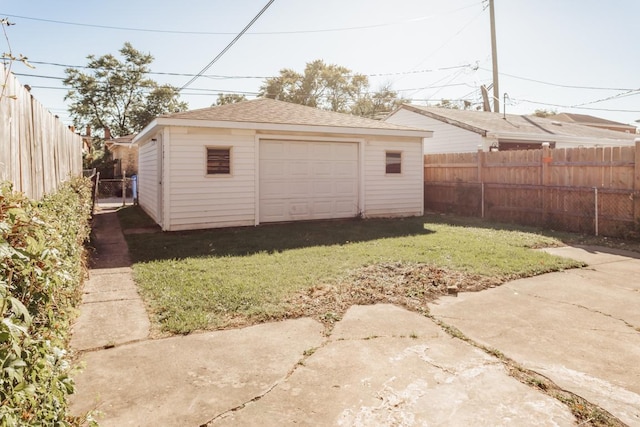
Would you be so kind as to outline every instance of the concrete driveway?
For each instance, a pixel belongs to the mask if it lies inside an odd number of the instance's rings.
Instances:
[[[570,270],[514,281],[484,292],[461,294],[456,298],[442,298],[429,307],[433,316],[461,330],[466,336],[479,343],[499,350],[522,365],[547,377],[561,387],[572,392],[605,409],[630,426],[640,426],[640,260],[638,254],[597,248],[564,247],[545,250],[554,254],[583,261],[589,264],[588,268]]]
[[[565,404],[510,376],[502,361],[466,342],[448,335],[434,320],[389,304],[352,307],[330,332],[314,320],[306,318],[259,325],[253,327],[152,340],[147,338],[149,325],[142,302],[132,286],[126,246],[111,215],[96,216],[96,237],[105,244],[98,246],[98,261],[85,288],[85,298],[72,340],[82,372],[76,375],[77,391],[70,403],[75,416],[97,409],[101,426],[199,426],[203,425],[278,426],[282,425],[337,426],[489,425],[494,426],[576,425],[576,420]],[[628,256],[563,247],[558,254],[587,260],[592,267],[512,282],[491,290],[444,298],[429,307],[438,320],[455,326],[471,339],[499,350],[520,363],[607,410],[629,425],[640,425],[640,317],[640,260]]]

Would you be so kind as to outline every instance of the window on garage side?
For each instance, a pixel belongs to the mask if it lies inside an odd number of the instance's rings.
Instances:
[[[402,171],[402,156],[401,152],[393,151],[388,151],[385,153],[386,157],[386,174],[400,174]]]
[[[206,164],[207,175],[229,175],[231,172],[230,168],[231,164],[231,148],[211,147],[207,147],[206,150],[207,159]]]

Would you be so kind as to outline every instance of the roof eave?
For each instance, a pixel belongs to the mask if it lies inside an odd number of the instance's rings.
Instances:
[[[428,138],[432,137],[433,131],[414,129],[395,129],[351,127],[293,124],[228,121],[218,121],[194,119],[183,119],[164,117],[159,117],[145,128],[140,133],[134,140],[134,143],[144,139],[144,135],[153,132],[154,127],[165,126],[176,126],[210,128],[224,128],[265,131],[318,132],[339,134],[358,135],[399,136],[407,137]]]
[[[615,139],[596,137],[591,137],[551,134],[534,134],[510,132],[489,132],[486,138],[495,139],[510,139],[527,140],[537,142],[561,142],[594,143],[606,145],[613,145],[623,143],[628,144],[633,142],[632,138],[626,138]]]
[[[477,127],[457,120],[451,119],[441,115],[436,114],[408,104],[403,104],[398,110],[404,108],[408,110],[427,117],[444,122],[445,123],[479,134],[482,136],[487,136],[488,130]]]
[[[137,145],[139,142],[145,140],[148,136],[148,135],[152,133],[158,125],[158,122],[159,118],[155,118],[132,139],[132,145],[135,144]]]

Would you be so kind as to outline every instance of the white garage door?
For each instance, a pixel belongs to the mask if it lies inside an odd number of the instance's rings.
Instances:
[[[270,222],[355,217],[358,213],[358,143],[347,143],[308,141],[285,141],[263,140],[260,144],[260,154],[259,172],[260,176],[259,193],[259,222]]]

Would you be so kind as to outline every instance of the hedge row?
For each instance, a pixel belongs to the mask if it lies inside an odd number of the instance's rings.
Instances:
[[[85,245],[90,233],[91,183],[87,178],[78,178],[64,184],[58,192],[39,201],[33,201],[13,191],[8,184],[0,185],[0,313],[2,320],[0,328],[0,426],[69,426],[79,422],[67,416],[67,396],[73,392],[73,382],[69,376],[70,364],[66,349],[69,337],[70,323],[81,296],[81,285],[84,273]]]

